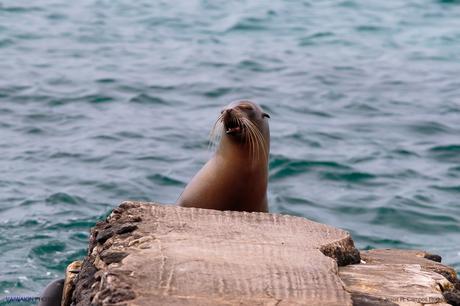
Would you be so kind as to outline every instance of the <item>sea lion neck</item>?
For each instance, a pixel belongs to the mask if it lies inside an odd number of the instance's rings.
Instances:
[[[238,139],[234,139],[230,136],[223,135],[220,144],[216,150],[216,154],[226,159],[241,163],[247,165],[248,169],[256,167],[260,167],[261,164],[266,165],[268,156],[264,154],[263,148],[259,148],[259,152],[251,152],[251,146],[247,143]]]
[[[216,153],[220,155],[227,156],[234,158],[236,156],[241,156],[246,159],[250,156],[250,152],[248,144],[239,138],[235,138],[232,136],[227,135],[223,135],[219,145]]]

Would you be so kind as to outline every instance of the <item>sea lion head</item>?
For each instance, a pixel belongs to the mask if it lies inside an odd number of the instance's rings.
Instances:
[[[263,154],[264,157],[268,158],[269,142],[269,130],[268,121],[269,115],[263,111],[261,107],[255,103],[247,100],[238,100],[231,103],[224,107],[218,119],[217,118],[215,129],[218,129],[220,125],[222,126],[221,131],[222,137],[230,142],[240,146],[249,150],[254,158]]]
[[[232,102],[224,108],[221,112],[224,129],[225,134],[230,137],[239,138],[243,138],[247,137],[247,129],[250,129],[251,124],[250,126],[249,122],[252,123],[261,130],[264,125],[267,125],[266,119],[271,117],[267,113],[263,112],[259,106],[253,102],[245,100],[241,100]]]

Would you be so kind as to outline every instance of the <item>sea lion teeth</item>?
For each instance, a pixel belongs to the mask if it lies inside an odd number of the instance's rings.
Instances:
[[[238,127],[229,128],[226,130],[226,134],[237,133],[241,131],[241,127],[237,126]]]

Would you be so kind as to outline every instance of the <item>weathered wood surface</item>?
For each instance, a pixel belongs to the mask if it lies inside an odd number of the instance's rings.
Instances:
[[[67,266],[65,273],[65,278],[62,295],[61,306],[65,306],[70,305],[71,301],[72,294],[74,289],[74,282],[78,274],[81,270],[82,261],[75,261],[73,262]]]
[[[359,261],[359,255],[349,234],[345,231],[297,217],[260,213],[229,212],[159,205],[152,203],[125,202],[111,214],[105,222],[98,223],[92,231],[88,256],[77,279],[73,299],[73,305],[314,305],[352,305],[351,298],[338,275],[338,264],[343,265]]]
[[[421,251],[388,249],[390,250],[381,250],[361,251],[362,264],[339,267],[339,275],[345,284],[347,291],[351,292],[355,305],[447,305],[446,300],[455,304],[455,301],[448,296],[455,292],[455,283],[458,282],[455,270],[434,260],[440,261],[440,257]]]
[[[153,203],[125,202],[110,215],[106,221],[100,222],[92,229],[88,254],[76,279],[71,305],[286,305],[445,305],[460,305],[460,285],[455,270],[438,262],[442,258],[422,251],[400,250],[380,250],[362,251],[360,256],[347,232],[322,224],[296,217],[262,213],[228,212],[171,206],[164,206]]]

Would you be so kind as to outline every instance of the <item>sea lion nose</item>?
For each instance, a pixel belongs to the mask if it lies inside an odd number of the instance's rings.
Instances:
[[[223,117],[228,120],[229,119],[233,117],[233,109],[225,109],[223,115],[224,115]]]

